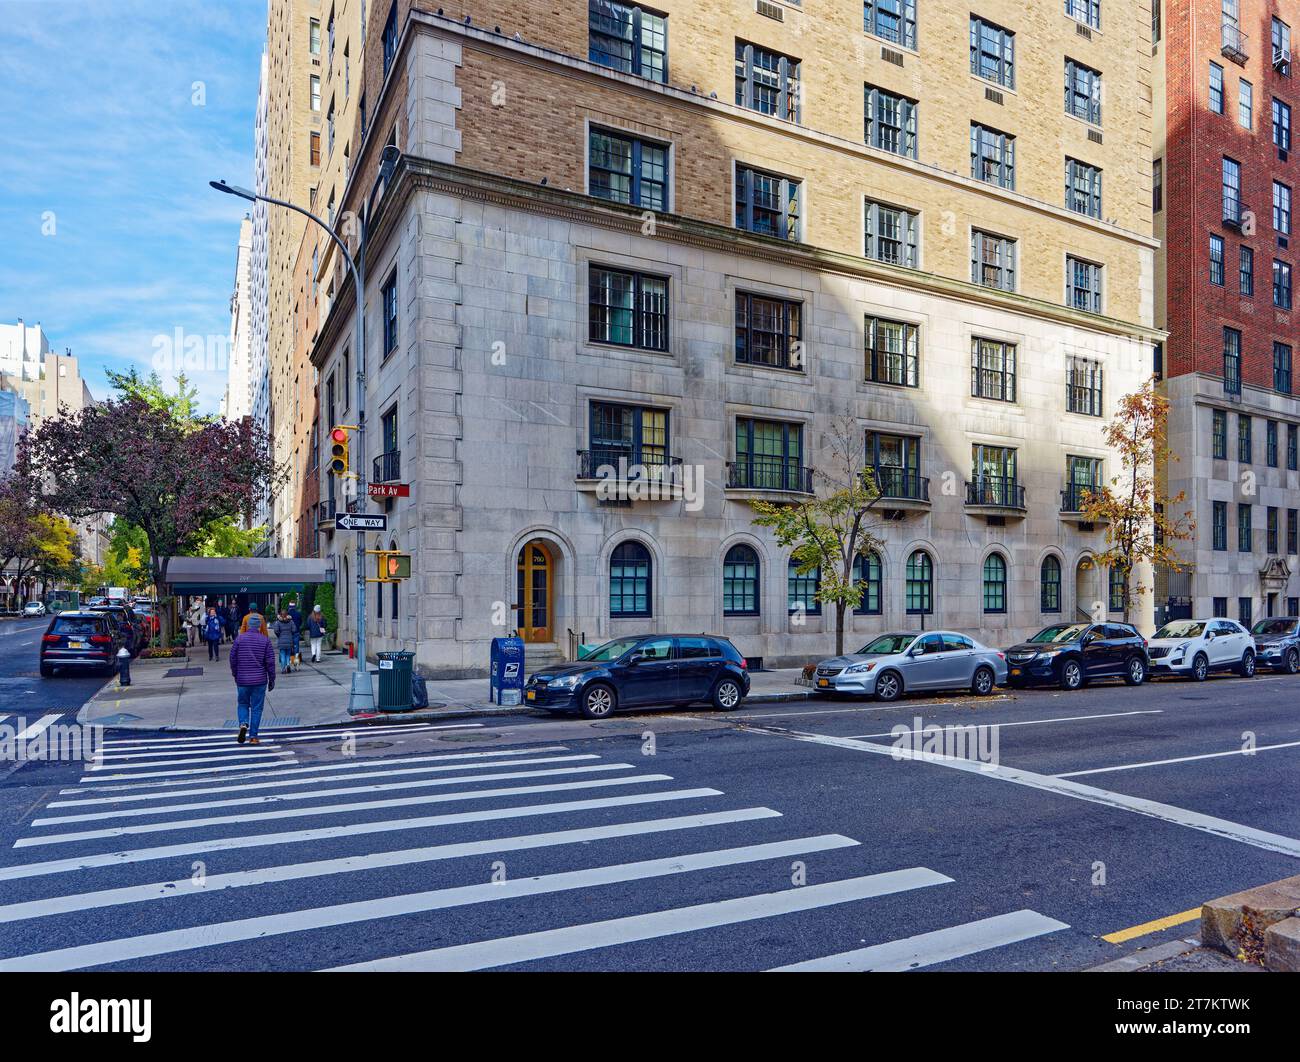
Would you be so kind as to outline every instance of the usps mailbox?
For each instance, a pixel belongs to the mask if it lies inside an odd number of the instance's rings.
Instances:
[[[517,705],[521,703],[525,677],[525,653],[524,642],[518,637],[493,638],[491,645],[490,668],[490,702],[501,705]]]

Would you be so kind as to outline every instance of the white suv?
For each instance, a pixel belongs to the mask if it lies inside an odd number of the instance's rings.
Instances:
[[[1190,677],[1197,681],[1204,681],[1212,670],[1234,670],[1243,677],[1252,677],[1256,670],[1256,651],[1252,635],[1237,622],[1226,618],[1174,620],[1160,629],[1150,641],[1148,649],[1152,675],[1170,674]]]

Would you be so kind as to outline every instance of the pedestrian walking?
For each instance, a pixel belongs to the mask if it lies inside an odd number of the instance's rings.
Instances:
[[[203,637],[208,647],[209,661],[219,660],[219,651],[224,632],[222,623],[215,607],[209,608],[203,631]]]
[[[282,609],[277,620],[272,626],[272,633],[275,637],[279,656],[279,664],[283,673],[289,673],[294,646],[297,633],[297,627],[293,622],[287,611]]]
[[[187,645],[191,647],[196,645],[201,636],[204,617],[204,612],[201,601],[195,599],[190,606],[188,614],[188,632]]]
[[[311,662],[319,662],[321,658],[321,647],[323,639],[327,632],[324,623],[323,615],[320,605],[315,605],[307,620],[307,626],[310,643]]]
[[[260,613],[258,604],[251,604],[249,612],[243,618],[238,629],[240,634],[245,633],[249,628],[249,621],[252,616],[256,615],[261,621],[263,618]]]
[[[260,722],[267,693],[274,688],[276,677],[275,652],[270,639],[262,630],[262,616],[251,612],[245,619],[247,630],[239,635],[230,651],[230,666],[237,688],[238,743],[243,744],[247,738],[255,745],[260,743],[258,737]]]

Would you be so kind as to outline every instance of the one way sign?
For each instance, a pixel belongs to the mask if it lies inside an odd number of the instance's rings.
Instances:
[[[335,526],[342,530],[371,531],[387,531],[387,514],[361,514],[345,512],[335,512]]]

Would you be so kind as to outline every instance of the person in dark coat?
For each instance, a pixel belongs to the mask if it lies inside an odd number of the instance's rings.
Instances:
[[[292,655],[295,650],[295,645],[298,635],[298,629],[286,610],[282,609],[276,622],[272,625],[271,632],[275,638],[278,651],[280,668],[285,674],[289,673]]]
[[[239,727],[237,742],[243,744],[248,737],[252,744],[259,744],[258,733],[266,695],[274,687],[276,679],[275,651],[271,641],[261,629],[262,617],[254,613],[246,617],[248,629],[236,639],[230,651],[230,666],[237,688],[237,708]]]
[[[216,608],[209,608],[207,617],[204,622],[203,637],[207,644],[209,655],[209,661],[219,660],[219,651],[224,632],[224,627],[218,614]]]

